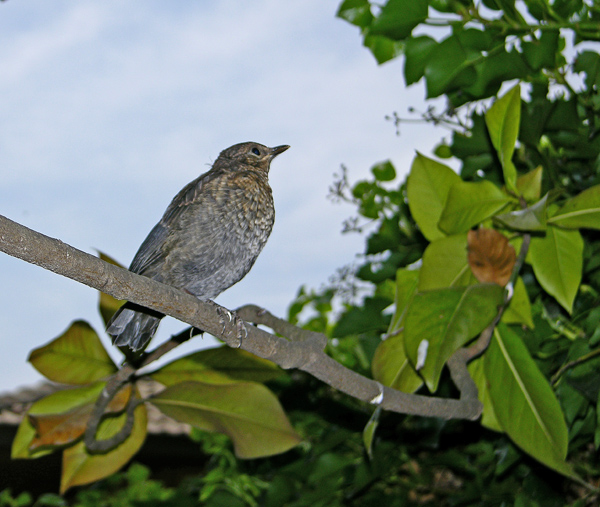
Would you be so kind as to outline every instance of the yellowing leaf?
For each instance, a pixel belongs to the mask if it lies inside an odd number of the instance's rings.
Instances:
[[[148,400],[169,417],[207,431],[213,431],[223,433],[231,439],[237,456],[241,458],[252,458],[268,456],[285,452],[302,441],[291,426],[276,397],[265,387],[259,383],[242,382],[227,384],[212,384],[196,382],[184,382],[168,388]]]
[[[147,419],[146,408],[142,403],[134,410],[134,423],[131,434],[125,441],[115,448],[103,454],[90,454],[82,441],[64,450],[60,490],[61,494],[74,486],[86,484],[105,478],[116,472],[130,460],[137,452],[144,442],[147,431]],[[126,414],[114,417],[106,417],[100,424],[97,436],[98,439],[106,439],[116,434],[122,427],[126,419]]]
[[[495,283],[501,286],[505,286],[510,279],[516,260],[516,254],[514,248],[509,243],[506,237],[493,229],[481,228],[469,231],[467,236],[468,246],[468,261],[472,271],[479,282],[484,283]]]
[[[109,324],[108,323],[114,314],[125,302],[124,300],[119,300],[107,294],[100,292],[99,303],[99,310],[105,324]],[[99,251],[99,258],[118,267],[124,267],[111,257]]]
[[[36,415],[30,414],[29,419],[35,430],[36,435],[29,446],[29,450],[35,450],[40,447],[49,445],[56,446],[64,445],[73,442],[79,438],[84,434],[87,422],[93,409],[93,404],[87,404],[76,408],[68,412],[59,414]]]
[[[94,407],[96,400],[92,402],[77,406],[69,411],[51,414],[29,414],[29,419],[35,430],[36,435],[29,446],[29,449],[33,451],[42,446],[58,446],[67,444],[73,442],[83,435],[90,416]],[[131,394],[131,385],[128,384],[119,391],[111,401],[106,409],[106,413],[115,413],[124,410]]]
[[[280,376],[284,373],[280,368],[270,361],[260,358],[240,349],[233,349],[226,346],[222,346],[197,352],[176,360],[164,366],[152,374],[153,379],[165,385],[169,386],[186,381],[198,381],[212,383],[229,383],[244,380],[249,380],[259,382],[265,382]]]
[[[28,415],[38,416],[43,415],[65,413],[83,406],[93,403],[101,392],[105,385],[105,382],[98,382],[90,385],[71,389],[58,391],[47,396],[35,402],[28,411]],[[12,445],[11,456],[14,459],[19,458],[23,459],[36,458],[51,452],[51,449],[30,449],[30,444],[36,437],[36,432],[34,426],[32,425],[29,417],[24,417],[18,429]]]
[[[105,378],[116,371],[116,367],[100,341],[99,337],[87,322],[81,321],[75,321],[63,334],[44,346],[33,350],[30,354],[28,359],[38,371],[52,381],[67,384],[86,384]]]

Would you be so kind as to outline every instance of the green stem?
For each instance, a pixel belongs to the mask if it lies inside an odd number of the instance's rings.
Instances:
[[[566,371],[586,362],[600,356],[600,349],[597,349],[582,356],[563,365],[553,376],[551,380],[552,384],[556,385],[560,379],[560,378]]]

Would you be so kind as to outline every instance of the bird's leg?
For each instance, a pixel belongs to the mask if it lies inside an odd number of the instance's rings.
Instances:
[[[208,301],[215,306],[217,313],[219,317],[219,321],[222,326],[221,334],[224,334],[226,329],[226,325],[232,321],[233,317],[232,313],[228,310],[218,305],[211,300]],[[224,317],[225,315],[228,319],[227,323]]]
[[[237,333],[236,335],[239,341],[239,342],[236,348],[241,348],[243,338],[247,337],[248,332],[245,326],[245,322],[239,317],[235,311],[232,312],[217,305],[213,302],[217,308],[217,312],[219,315],[219,319],[223,326],[222,333],[224,333],[226,328],[226,324],[230,324],[234,322],[236,327]],[[223,317],[224,313],[227,317],[229,321],[226,323]]]
[[[234,312],[234,317],[236,321],[237,335],[239,342],[237,346],[237,348],[241,348],[243,338],[246,338],[248,334],[244,320],[238,316],[237,312]]]
[[[237,330],[237,335],[239,342],[236,348],[240,348],[242,343],[243,338],[247,337],[248,333],[243,320],[239,317],[235,311],[233,312],[222,307],[210,299],[203,300],[213,306],[214,306],[219,318],[219,322],[222,326],[221,334],[224,334],[228,324],[234,322]]]

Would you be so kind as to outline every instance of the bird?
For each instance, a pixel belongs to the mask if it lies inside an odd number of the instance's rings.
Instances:
[[[239,281],[249,272],[266,243],[274,226],[275,212],[272,191],[268,181],[270,165],[274,158],[288,149],[288,144],[271,148],[255,142],[243,142],[223,150],[209,170],[188,184],[175,196],[162,217],[140,246],[128,270],[187,292],[204,301],[210,301]],[[163,315],[127,301],[114,315],[107,325],[107,331],[116,346],[127,346],[134,351],[143,350],[156,332]]]

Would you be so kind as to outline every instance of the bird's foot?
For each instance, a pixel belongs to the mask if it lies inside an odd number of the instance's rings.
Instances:
[[[227,326],[234,322],[237,329],[236,335],[239,341],[237,348],[240,348],[243,340],[248,334],[245,323],[237,314],[234,310],[234,312],[224,309],[217,305],[217,312],[219,316],[219,320],[222,326],[222,334],[224,334]]]

